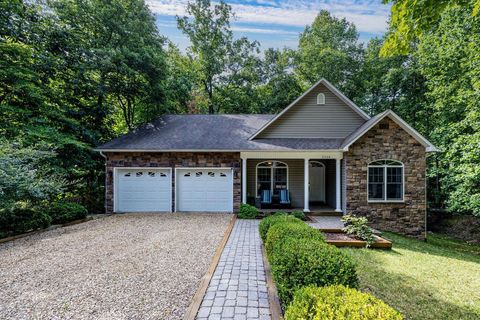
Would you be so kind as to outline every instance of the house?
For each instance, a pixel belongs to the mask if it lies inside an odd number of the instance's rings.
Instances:
[[[97,148],[106,159],[106,212],[126,212],[149,211],[155,212],[194,211],[235,212],[242,203],[258,204],[260,195],[266,190],[275,202],[282,190],[288,190],[291,206],[306,212],[325,209],[343,213],[363,215],[368,217],[374,227],[419,237],[424,236],[426,219],[426,152],[437,151],[432,144],[391,110],[370,117],[326,80],[322,79],[314,85],[277,115],[167,115]]]

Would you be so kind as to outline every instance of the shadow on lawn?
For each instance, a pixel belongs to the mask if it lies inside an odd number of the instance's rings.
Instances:
[[[440,237],[436,235],[429,234],[427,241],[417,240],[396,234],[392,233],[385,233],[386,238],[387,238],[393,242],[393,250],[390,251],[390,254],[402,254],[394,249],[402,249],[412,251],[454,259],[456,259],[480,264],[480,246],[468,244]]]
[[[375,266],[370,266],[373,270],[373,274],[382,275],[379,277],[373,277],[370,279],[366,279],[360,276],[361,281],[361,290],[373,294],[402,313],[406,319],[449,319],[476,320],[480,319],[480,310],[475,310],[468,306],[460,306],[450,302],[451,298],[438,296],[438,291],[432,286],[427,283],[422,283],[420,288],[417,280],[409,276],[396,274],[382,269],[380,263]]]

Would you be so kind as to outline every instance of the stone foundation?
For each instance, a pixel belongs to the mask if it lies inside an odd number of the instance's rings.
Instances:
[[[117,152],[115,153],[105,153],[107,158],[106,165],[106,195],[105,208],[107,213],[113,213],[113,167],[168,167],[172,168],[172,211],[174,211],[175,205],[175,167],[229,167],[233,168],[233,193],[234,197],[233,202],[234,211],[238,211],[241,201],[241,161],[239,152],[211,153],[176,152],[168,153]]]
[[[426,158],[425,147],[393,121],[387,117],[375,126],[351,146],[345,154],[346,186],[346,213],[366,216],[369,220],[372,227],[381,230],[395,232],[424,239],[425,235],[426,219]],[[404,201],[400,203],[368,203],[367,184],[368,164],[373,161],[387,159],[401,161],[404,165]]]

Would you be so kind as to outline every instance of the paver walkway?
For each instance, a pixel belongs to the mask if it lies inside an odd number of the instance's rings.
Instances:
[[[262,256],[261,241],[258,231],[259,220],[237,220],[228,240],[203,300],[197,316],[197,320],[204,319],[258,319],[271,320],[268,298],[265,269]]]

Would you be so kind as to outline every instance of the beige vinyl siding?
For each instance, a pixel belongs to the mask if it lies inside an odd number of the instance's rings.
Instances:
[[[290,192],[292,207],[303,208],[304,200],[304,159],[289,159],[285,160],[279,159],[270,159],[273,160],[282,161],[288,165],[288,187]],[[247,197],[256,197],[256,165],[259,163],[268,160],[247,159]]]
[[[257,138],[344,138],[358,128],[366,121],[355,111],[347,105],[322,84],[317,87],[299,101],[265,129]],[[318,93],[325,93],[325,105],[317,105],[317,97]]]

